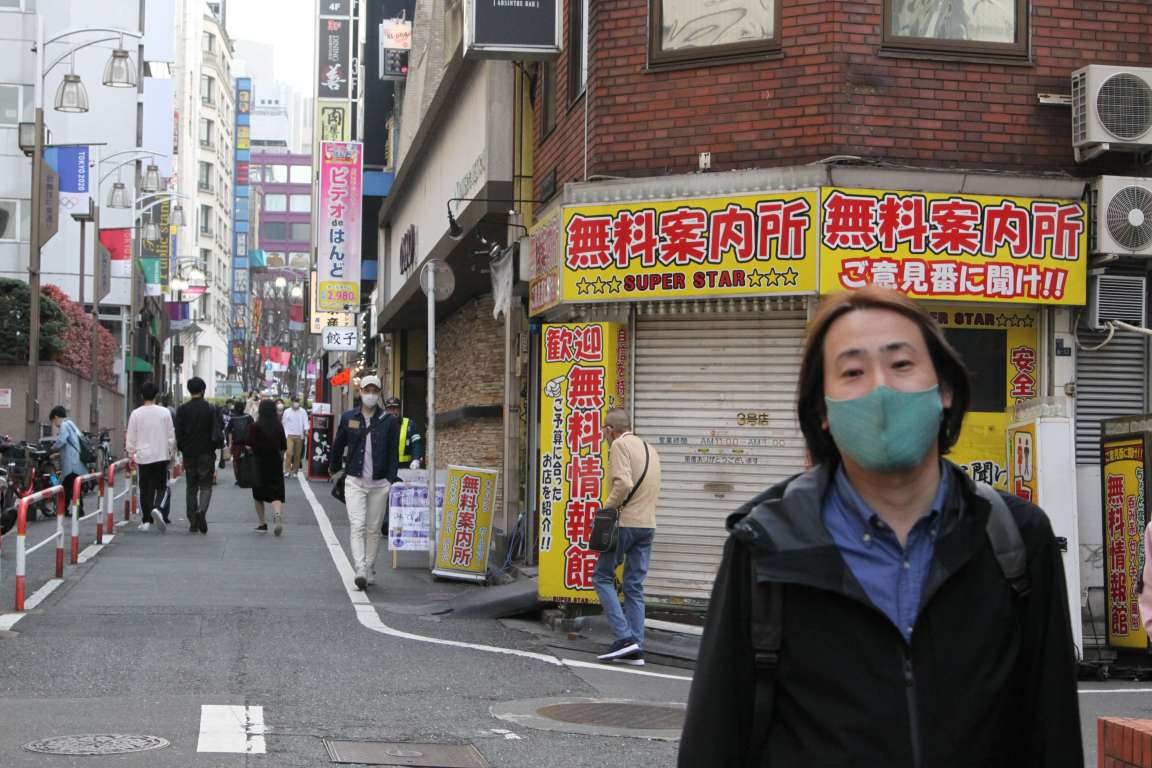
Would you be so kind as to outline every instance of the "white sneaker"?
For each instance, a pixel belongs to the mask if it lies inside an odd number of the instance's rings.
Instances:
[[[138,530],[143,531],[149,531],[151,528],[151,523],[143,522],[138,526]]]
[[[166,533],[167,524],[164,519],[162,513],[157,509],[152,511],[152,517],[155,527],[162,533]]]

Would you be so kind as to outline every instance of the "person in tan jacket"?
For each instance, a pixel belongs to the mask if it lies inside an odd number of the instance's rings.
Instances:
[[[609,445],[608,496],[602,507],[619,509],[619,536],[616,550],[600,554],[592,580],[606,616],[617,639],[598,659],[603,662],[618,662],[636,666],[645,665],[643,650],[645,609],[643,587],[647,573],[656,526],[656,508],[661,482],[661,464],[656,450],[631,432],[630,418],[626,410],[610,409],[605,418],[604,435]],[[621,561],[625,562],[623,580],[624,607],[620,605],[615,584],[615,572]]]

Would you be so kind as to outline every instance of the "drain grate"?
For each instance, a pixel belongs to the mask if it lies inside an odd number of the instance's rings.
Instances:
[[[539,708],[536,713],[542,717],[566,723],[643,730],[678,730],[682,728],[684,719],[684,710],[655,705],[632,703],[606,702],[582,702],[555,704]]]
[[[88,734],[54,737],[25,744],[23,748],[31,752],[56,755],[88,756],[129,754],[168,747],[170,742],[163,738],[147,735],[103,734]]]
[[[365,741],[345,741],[324,739],[331,762],[388,766],[408,768],[490,768],[476,748],[472,745],[397,743]]]

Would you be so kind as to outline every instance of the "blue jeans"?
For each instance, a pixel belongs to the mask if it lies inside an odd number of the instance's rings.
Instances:
[[[651,528],[630,528],[620,527],[616,552],[603,552],[599,557],[592,579],[605,615],[618,639],[633,639],[643,647],[645,608],[643,586],[648,570],[655,529]],[[622,610],[615,585],[615,569],[624,560],[623,587],[624,605]]]

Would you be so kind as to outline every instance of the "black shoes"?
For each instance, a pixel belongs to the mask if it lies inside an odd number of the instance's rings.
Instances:
[[[639,644],[633,639],[629,638],[616,640],[609,648],[606,652],[597,656],[598,660],[602,662],[613,662],[635,654],[641,654],[641,664],[642,662],[642,654]]]
[[[263,532],[267,532],[268,530],[268,525],[265,523],[258,525],[255,529],[256,531]]]

